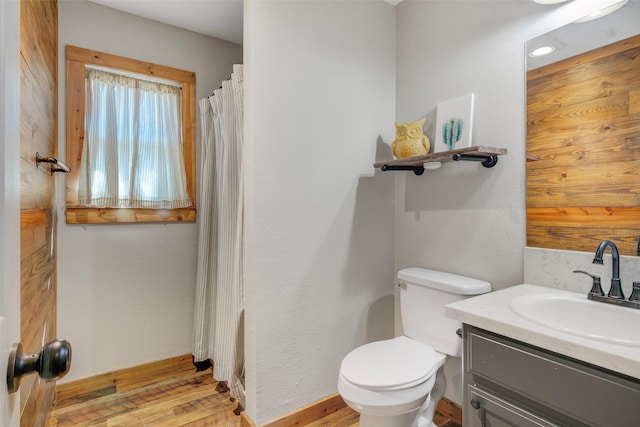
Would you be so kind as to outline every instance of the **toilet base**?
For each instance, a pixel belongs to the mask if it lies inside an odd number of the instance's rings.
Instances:
[[[443,368],[441,365],[437,372],[434,385],[428,397],[418,409],[404,414],[387,417],[383,416],[377,416],[361,413],[359,423],[359,427],[437,427],[433,419],[438,403],[443,396],[446,388],[446,382],[443,373]]]
[[[417,410],[405,414],[388,417],[380,416],[374,416],[366,414],[360,414],[359,425],[361,427],[437,427],[433,421],[433,417],[435,410],[435,405],[429,407],[430,403],[430,399],[427,399],[423,405]]]
[[[433,421],[433,417],[430,417],[425,413],[418,416],[419,410],[405,414],[389,417],[377,416],[373,416],[365,414],[360,414],[359,425],[361,427],[437,427]]]
[[[416,419],[416,411],[405,414],[390,417],[372,416],[365,414],[360,414],[359,427],[406,427],[413,426]]]

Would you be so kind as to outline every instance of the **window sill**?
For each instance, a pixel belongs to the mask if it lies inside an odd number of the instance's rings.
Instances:
[[[127,223],[155,223],[178,222],[196,222],[196,208],[192,207],[176,209],[168,209],[158,210],[154,209],[122,208],[90,208],[78,206],[74,207],[67,206],[66,211],[66,224],[98,224]]]

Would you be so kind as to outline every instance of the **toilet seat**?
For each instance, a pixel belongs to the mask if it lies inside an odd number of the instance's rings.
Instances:
[[[371,390],[400,390],[414,387],[426,381],[433,376],[436,366],[436,352],[432,347],[404,336],[388,340],[375,342],[363,345],[350,352],[343,360],[340,371],[343,378],[347,381],[356,386]]]

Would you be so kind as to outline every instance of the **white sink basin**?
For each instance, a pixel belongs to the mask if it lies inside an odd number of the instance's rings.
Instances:
[[[640,348],[640,310],[589,300],[586,295],[582,296],[577,294],[563,293],[539,293],[520,296],[511,300],[510,305],[511,310],[521,317],[536,324],[568,334],[587,338],[603,342]]]

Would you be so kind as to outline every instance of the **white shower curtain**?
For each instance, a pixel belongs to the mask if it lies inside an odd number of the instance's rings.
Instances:
[[[243,223],[243,189],[242,158],[243,136],[243,88],[242,65],[234,65],[231,79],[222,83],[222,87],[214,91],[214,95],[199,101],[202,133],[201,180],[198,215],[199,233],[198,257],[193,346],[193,353],[196,362],[211,359],[214,365],[214,377],[219,381],[226,381],[232,396],[244,404],[243,353],[243,282],[242,261]]]

